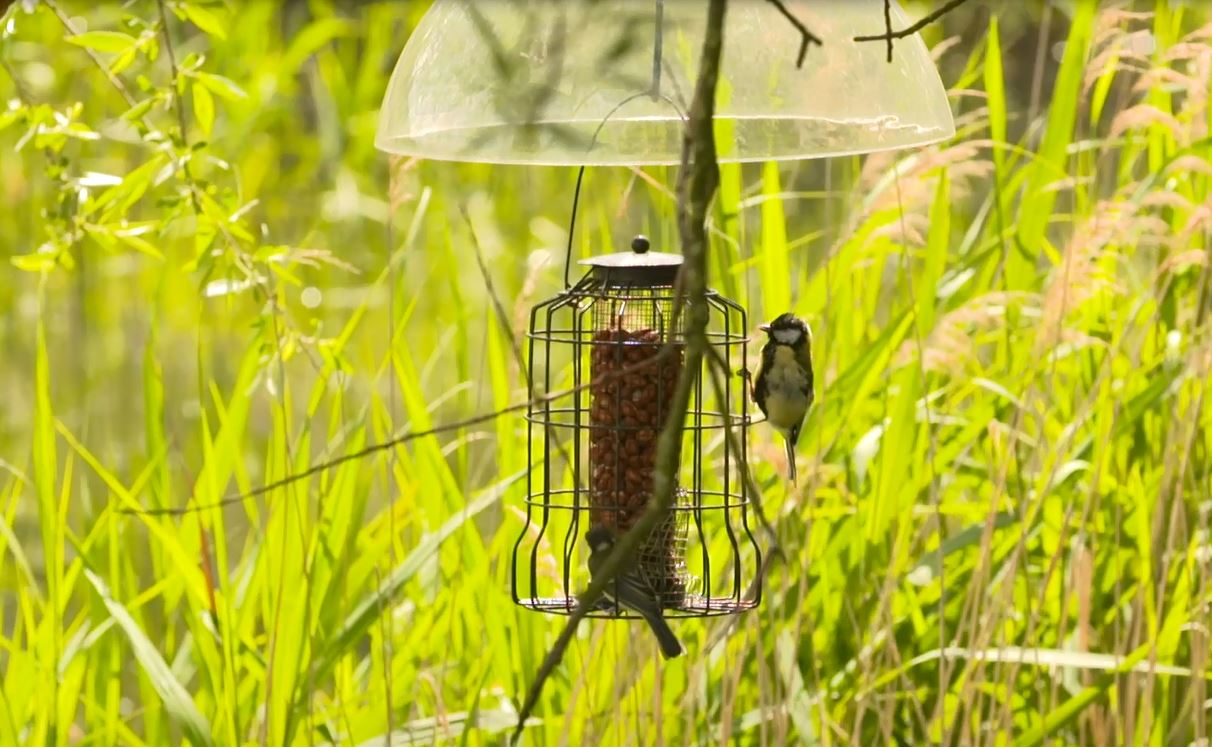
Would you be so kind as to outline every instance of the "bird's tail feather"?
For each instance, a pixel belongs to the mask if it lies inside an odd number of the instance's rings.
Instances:
[[[658,612],[645,610],[641,613],[657,638],[663,657],[667,659],[679,656],[683,653],[683,649],[678,639],[662,615]]]
[[[790,481],[794,484],[797,478],[796,458],[795,449],[795,442],[790,438],[785,439],[786,454],[788,465],[788,476]]]

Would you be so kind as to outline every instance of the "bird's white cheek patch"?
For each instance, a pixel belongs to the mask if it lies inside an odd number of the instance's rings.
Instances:
[[[777,342],[790,345],[798,341],[801,335],[800,331],[796,329],[781,329],[773,332],[773,335]]]

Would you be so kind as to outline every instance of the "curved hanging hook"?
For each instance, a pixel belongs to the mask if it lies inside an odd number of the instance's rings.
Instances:
[[[661,91],[661,77],[663,54],[664,0],[655,0],[656,11],[655,15],[656,23],[653,52],[652,82],[649,90],[627,96],[612,108],[597,125],[587,148],[587,153],[595,146],[601,131],[614,114],[630,102],[645,96],[651,97],[653,101],[663,101],[670,105],[684,123],[689,118],[684,108],[676,101]],[[581,190],[587,166],[582,164],[578,171],[568,228],[564,274],[564,286],[565,290],[571,287],[569,277],[575,228]]]

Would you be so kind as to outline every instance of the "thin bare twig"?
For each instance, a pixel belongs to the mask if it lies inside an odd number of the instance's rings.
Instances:
[[[88,47],[83,47],[85,52],[99,69],[104,73],[110,83],[120,94],[128,106],[134,106],[138,101],[122,81],[109,67],[94,50]],[[79,33],[68,15],[52,0],[43,0],[44,3],[58,19],[68,33],[73,36]]]
[[[286,476],[245,492],[232,495],[210,503],[176,508],[144,509],[119,509],[120,513],[154,516],[161,515],[179,516],[222,507],[260,496],[291,484],[317,475],[342,465],[420,438],[458,430],[491,421],[508,414],[575,394],[607,380],[628,375],[652,366],[656,362],[671,354],[673,345],[665,345],[651,357],[626,367],[600,375],[576,387],[549,393],[490,412],[420,430],[409,430],[381,442],[370,444],[360,449],[311,466],[304,470]]]
[[[519,340],[510,322],[509,315],[495,285],[484,258],[483,249],[479,241],[474,224],[466,209],[461,209],[461,214],[468,229],[477,264],[487,292],[502,329],[508,338],[510,349],[522,377],[529,383],[529,370],[525,360]],[[528,390],[528,396],[533,397],[534,393]]]
[[[779,542],[776,530],[765,513],[761,500],[761,488],[756,482],[737,436],[732,415],[725,407],[723,414],[723,424],[727,447],[737,456],[740,477],[750,496],[748,503],[754,508],[754,512],[771,545],[770,555],[782,555],[783,550]],[[725,378],[732,374],[724,357],[716,347],[709,346],[706,352],[708,365],[716,395],[722,401],[726,401],[725,392]],[[748,595],[752,595],[755,589],[751,588]]]
[[[823,47],[823,41],[806,27],[784,4],[781,0],[767,0],[776,7],[779,11],[801,34],[801,45],[797,57],[797,68],[802,68],[809,48],[812,43]]]
[[[731,414],[724,410],[724,430],[727,443],[725,447],[737,455],[741,479],[746,486],[748,497],[748,505],[752,507],[759,524],[766,535],[769,547],[758,565],[757,572],[744,593],[745,599],[755,599],[769,573],[772,564],[775,559],[787,560],[787,555],[780,542],[777,531],[765,513],[761,498],[761,489],[753,475],[733,425]],[[714,347],[709,346],[707,351],[708,355],[708,365],[717,397],[724,398],[725,385],[724,378],[732,374],[721,352]],[[732,616],[733,625],[738,620],[739,616]]]
[[[157,0],[158,10],[161,23],[161,29],[164,40],[165,50],[172,74],[175,96],[180,97],[178,82],[180,71],[176,59],[174,46],[171,37],[166,8],[163,0]],[[186,149],[189,145],[187,138],[187,126],[184,109],[182,102],[178,100],[174,107],[181,133],[182,144]]]
[[[483,249],[479,241],[473,221],[465,209],[461,212],[470,234],[472,246],[475,252],[476,261],[498,320],[509,341],[510,349],[521,376],[527,387],[526,395],[531,401],[537,396],[527,363],[523,354],[521,345],[511,323],[507,312],[493,281],[483,256]],[[564,442],[558,439],[551,439],[560,456],[568,464],[574,464],[575,460],[570,455]]]
[[[912,25],[903,29],[895,31],[891,29],[890,10],[890,0],[886,0],[885,7],[885,18],[887,31],[883,34],[855,36],[853,40],[857,42],[887,41],[889,46],[888,61],[892,62],[892,40],[908,37],[940,19],[969,0],[951,0]]]

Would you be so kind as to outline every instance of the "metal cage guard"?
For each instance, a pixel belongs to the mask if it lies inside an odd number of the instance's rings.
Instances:
[[[527,410],[528,463],[542,465],[528,473],[526,523],[513,549],[510,587],[515,603],[540,611],[567,614],[577,605],[576,595],[589,584],[585,531],[597,523],[625,532],[644,511],[651,497],[657,437],[669,413],[669,399],[684,361],[684,333],[673,313],[680,255],[649,253],[647,240],[638,236],[632,250],[583,261],[593,269],[576,284],[532,309],[528,334],[531,391],[539,395],[572,388],[566,397],[534,404]],[[633,562],[660,594],[668,617],[728,615],[757,606],[761,587],[746,596],[762,559],[748,524],[748,492],[739,469],[748,452],[748,399],[746,386],[729,375],[719,396],[706,379],[706,366],[696,374],[682,440],[673,511],[643,542]],[[710,290],[706,299],[709,312],[708,340],[733,371],[743,369],[748,345],[746,312],[736,303]],[[738,432],[742,454],[732,453],[725,434],[729,420]],[[596,617],[627,617],[633,614],[612,607],[589,612]]]

